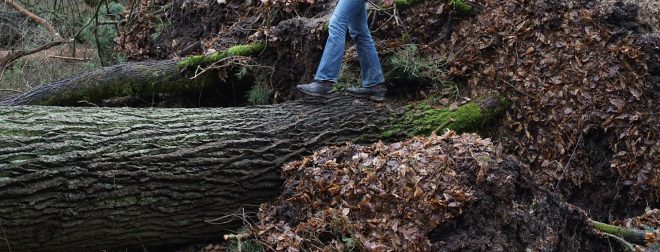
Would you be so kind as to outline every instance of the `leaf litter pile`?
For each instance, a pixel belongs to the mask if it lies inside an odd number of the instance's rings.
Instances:
[[[544,0],[503,1],[499,0],[482,0],[483,9],[478,16],[461,22],[449,43],[440,45],[436,50],[447,52],[461,51],[452,63],[451,71],[453,75],[463,77],[473,96],[497,90],[512,99],[513,105],[507,116],[496,126],[490,136],[503,145],[506,152],[515,155],[533,168],[537,182],[549,188],[558,188],[576,204],[587,209],[599,219],[619,218],[636,214],[648,204],[658,203],[660,199],[660,144],[658,140],[660,122],[658,118],[660,94],[660,37],[638,18],[640,8],[651,8],[655,6],[617,3],[613,5],[602,4],[598,1]]]
[[[450,251],[469,249],[496,251],[564,249],[604,249],[604,244],[587,224],[585,214],[578,209],[560,201],[557,195],[534,189],[528,170],[511,157],[499,153],[489,139],[483,139],[473,134],[458,135],[451,131],[441,136],[420,137],[387,145],[382,143],[364,146],[351,144],[324,148],[305,158],[285,165],[283,171],[287,178],[282,195],[271,203],[263,204],[258,214],[260,224],[253,230],[249,230],[266,249],[280,251],[343,251],[347,250],[386,251]]]
[[[467,204],[475,199],[471,187],[460,179],[457,169],[475,164],[479,158],[486,170],[490,159],[487,142],[471,140],[467,137],[452,139],[458,141],[453,145],[467,147],[460,150],[444,150],[438,143],[441,139],[417,139],[387,146],[381,143],[370,146],[350,145],[326,148],[301,161],[290,163],[284,167],[284,173],[291,176],[284,185],[288,190],[281,196],[282,201],[272,205],[263,205],[260,217],[266,223],[260,227],[266,231],[267,241],[276,243],[278,249],[294,247],[324,247],[323,237],[315,238],[307,235],[324,236],[334,240],[327,245],[341,250],[350,240],[370,249],[401,248],[427,248],[431,245],[425,235],[438,225],[451,220],[464,211]],[[463,151],[470,160],[462,160],[451,156],[456,151]],[[284,221],[295,225],[277,226],[277,222]],[[470,157],[470,153],[478,159]]]

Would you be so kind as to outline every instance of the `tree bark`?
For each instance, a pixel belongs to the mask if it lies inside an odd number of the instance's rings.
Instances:
[[[123,247],[175,244],[221,236],[225,230],[237,227],[237,218],[228,218],[231,222],[213,225],[207,221],[236,213],[243,207],[253,212],[259,204],[270,199],[278,192],[281,181],[279,167],[285,162],[328,144],[338,144],[357,138],[372,141],[382,136],[381,129],[397,111],[375,105],[369,102],[340,97],[332,100],[309,99],[275,106],[217,109],[167,109],[19,107],[3,107],[0,113],[0,221],[12,251],[96,250]],[[6,251],[6,247],[0,246],[0,251]]]
[[[37,251],[92,250],[186,243],[221,236],[225,230],[238,227],[239,219],[225,218],[212,225],[208,221],[234,214],[244,206],[249,212],[278,193],[281,183],[279,168],[283,163],[311,152],[318,147],[352,141],[371,142],[403,132],[421,132],[425,130],[437,130],[438,126],[460,129],[467,123],[484,127],[496,111],[501,111],[505,104],[475,106],[468,104],[453,110],[435,110],[429,107],[419,110],[406,110],[395,105],[379,104],[338,96],[331,99],[310,98],[278,105],[237,108],[207,109],[160,109],[41,107],[35,106],[0,107],[0,221],[1,227],[12,251]],[[0,245],[0,251],[9,250]]]
[[[153,105],[162,94],[181,100],[186,100],[181,104],[185,106],[200,105],[203,99],[221,99],[222,96],[208,95],[222,90],[223,81],[219,79],[217,70],[212,69],[194,78],[191,73],[196,69],[190,69],[202,64],[207,64],[219,61],[234,56],[247,56],[260,53],[264,48],[262,44],[254,43],[246,45],[237,45],[224,51],[205,56],[198,56],[179,61],[174,60],[150,61],[123,64],[106,67],[42,86],[36,88],[28,92],[0,102],[0,105],[39,105],[62,106],[87,106],[91,105],[106,106],[144,106]],[[226,85],[225,91],[231,91],[232,88]],[[132,99],[139,101],[126,103]],[[226,103],[218,102],[222,106],[226,106]]]
[[[217,82],[212,75],[204,75],[191,80],[177,68],[175,60],[129,63],[107,67],[62,80],[36,88],[24,94],[0,102],[0,105],[47,105],[74,106],[103,105],[111,99],[121,97],[137,97],[143,99],[156,96],[162,93],[181,96],[199,95],[200,91],[206,87]]]

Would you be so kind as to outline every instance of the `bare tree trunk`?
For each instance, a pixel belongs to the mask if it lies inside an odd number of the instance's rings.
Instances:
[[[234,213],[243,207],[253,211],[257,205],[270,199],[278,192],[281,181],[279,170],[280,165],[324,145],[341,143],[358,138],[373,141],[381,136],[381,129],[398,112],[368,102],[339,97],[331,100],[310,99],[274,106],[222,109],[168,109],[17,107],[2,107],[0,113],[0,221],[13,251],[27,251],[96,250],[109,248],[174,244],[221,236],[225,230],[237,227],[237,220],[212,226],[208,221]],[[0,251],[8,250],[3,245]]]
[[[209,55],[192,57],[182,61],[171,60],[128,63],[106,67],[35,88],[28,92],[0,102],[0,105],[39,105],[62,106],[85,106],[92,105],[127,106],[122,102],[117,102],[117,99],[130,98],[143,100],[138,104],[147,105],[154,101],[157,96],[163,95],[191,100],[183,104],[190,106],[195,105],[199,106],[198,101],[209,94],[208,89],[223,90],[219,87],[226,83],[220,80],[216,71],[212,69],[200,74],[194,78],[189,72],[194,72],[194,68],[203,63],[211,63],[236,56],[248,56],[260,53],[265,48],[262,44],[254,43],[245,45],[237,45],[226,50]],[[231,90],[230,85],[225,85],[227,90]]]

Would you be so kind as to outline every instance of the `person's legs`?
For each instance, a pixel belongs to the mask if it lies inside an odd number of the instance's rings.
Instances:
[[[350,32],[351,36],[356,43],[363,79],[363,87],[359,88],[350,88],[347,90],[349,94],[362,97],[366,97],[378,101],[382,101],[385,97],[386,90],[383,84],[384,79],[379,58],[367,24],[367,15],[365,2],[361,0],[339,0],[329,24],[329,36],[324,49],[323,55],[313,82],[309,84],[298,85],[297,89],[305,94],[319,96],[325,96],[331,93],[333,84],[337,82],[340,71],[345,49],[346,37],[347,28]]]
[[[368,26],[366,6],[362,5],[360,9],[353,18],[349,24],[349,31],[352,38],[355,42],[361,69],[362,77],[362,83],[363,87],[370,87],[384,82],[384,78],[379,57]]]
[[[351,21],[349,25],[349,31],[354,41],[355,41],[362,74],[362,87],[356,88],[348,88],[347,93],[355,96],[368,98],[377,101],[382,101],[385,99],[386,89],[383,83],[384,82],[384,78],[379,57],[378,56],[375,45],[370,33],[367,22],[367,16],[366,7],[363,6],[359,13]]]
[[[349,26],[358,14],[365,11],[365,2],[360,0],[339,0],[329,23],[329,34],[320,63],[315,76],[315,80],[320,81],[328,81],[337,82],[345,49],[346,37],[346,33]],[[366,24],[366,13],[365,15],[365,26]]]
[[[297,89],[306,94],[316,96],[326,96],[332,93],[334,83],[338,80],[345,49],[346,37],[346,32],[351,21],[357,15],[360,10],[364,10],[365,2],[360,0],[339,0],[329,23],[329,36],[326,43],[321,61],[319,65],[313,83],[298,85]]]

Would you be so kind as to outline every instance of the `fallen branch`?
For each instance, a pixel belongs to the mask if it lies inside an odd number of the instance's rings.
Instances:
[[[250,237],[252,235],[249,233],[242,233],[240,234],[228,234],[223,236],[224,240],[237,240],[239,241]]]
[[[627,252],[635,252],[634,245],[631,244],[624,239],[618,236],[607,233],[602,233],[602,234],[615,240],[620,243]]]
[[[5,92],[10,92],[21,93],[23,92],[18,90],[12,89],[0,89],[0,91]]]
[[[10,53],[7,57],[0,61],[0,80],[3,76],[7,66],[12,62],[22,57],[26,56],[46,50],[50,49],[50,48],[64,44],[72,41],[74,40],[67,40],[69,41],[62,40],[58,40],[60,41],[51,42],[49,43],[28,51],[23,51],[23,50]]]
[[[63,59],[66,60],[83,61],[87,61],[92,59],[90,58],[85,58],[71,57],[55,55],[48,55],[49,58]]]
[[[616,226],[592,220],[591,222],[595,229],[602,232],[620,237],[629,242],[636,244],[642,245],[646,245],[647,241],[646,240],[647,237],[652,237],[652,233],[650,236],[648,233],[641,230]]]
[[[27,9],[14,0],[4,0],[4,3],[11,7],[20,13],[28,17],[34,21],[45,27],[46,29],[54,35],[54,37],[60,40],[62,39],[60,35],[54,27],[44,19],[38,16]]]

